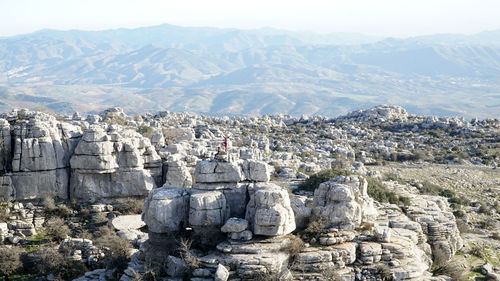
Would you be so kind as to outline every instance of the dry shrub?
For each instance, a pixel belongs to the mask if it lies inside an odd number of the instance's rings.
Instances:
[[[116,209],[119,213],[123,215],[140,214],[142,213],[142,210],[144,201],[142,200],[141,200],[130,199],[120,204]]]
[[[337,273],[337,269],[336,269],[333,267],[327,267],[329,268],[325,268],[321,273],[322,280],[327,281],[344,281],[344,279]]]
[[[462,234],[466,233],[470,233],[471,231],[470,227],[469,226],[465,220],[461,219],[457,219],[456,221],[457,227],[460,233]]]
[[[192,241],[188,239],[182,238],[180,240],[178,249],[180,258],[183,260],[186,265],[188,269],[188,271],[192,272],[192,271],[200,266],[200,262],[199,258],[192,254],[190,250],[191,249]]]
[[[289,252],[291,258],[293,258],[303,250],[306,246],[305,244],[300,237],[292,234],[287,235],[287,237],[289,240],[288,244],[287,245],[284,249],[285,251]]]
[[[103,262],[108,269],[117,269],[114,273],[117,277],[121,275],[128,265],[128,261],[130,257],[130,250],[132,246],[129,241],[119,236],[112,230],[106,227],[102,227],[93,234],[96,236],[95,244],[103,249],[105,256]]]
[[[10,247],[2,246],[0,249],[0,274],[7,276],[7,277],[21,268],[22,266],[21,256],[23,252],[19,247]]]
[[[393,274],[388,265],[384,264],[377,266],[377,270],[381,280],[386,281],[391,281],[394,279]]]
[[[452,260],[444,264],[433,269],[434,276],[435,275],[444,275],[448,276],[452,278],[452,280],[460,281],[467,280],[467,278],[463,276],[465,271],[464,269],[457,260]]]
[[[500,232],[496,232],[492,233],[492,238],[496,240],[500,240]]]
[[[478,243],[474,243],[471,247],[470,251],[468,252],[471,254],[482,259],[486,259],[488,256],[486,248],[484,245],[485,244]]]
[[[59,217],[54,217],[49,219],[49,220],[45,222],[45,231],[48,236],[53,240],[59,242],[65,239],[70,231],[69,227],[66,225],[64,220]]]
[[[302,238],[307,241],[311,241],[313,238],[317,240],[322,234],[326,233],[326,219],[317,216],[313,216],[309,218],[309,222],[306,228],[300,233]]]
[[[45,197],[43,200],[44,210],[45,215],[48,217],[59,217],[64,218],[69,217],[72,213],[72,209],[67,206],[63,204],[59,205],[56,206],[53,199],[49,197]]]
[[[57,247],[50,247],[41,249],[36,252],[39,256],[40,262],[36,263],[35,269],[37,273],[41,273],[45,275],[52,274],[56,277],[56,280],[71,280],[83,275],[88,269],[86,267],[83,262],[72,260],[70,256],[70,251],[59,251]]]

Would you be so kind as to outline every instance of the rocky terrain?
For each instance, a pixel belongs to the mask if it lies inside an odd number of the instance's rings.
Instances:
[[[411,115],[400,106],[383,105],[356,111],[335,118],[279,115],[252,117],[220,117],[168,112],[128,116],[119,108],[111,108],[96,115],[68,116],[21,110],[0,114],[0,239],[0,274],[18,280],[321,280],[500,280],[500,173],[497,164],[500,160],[500,121]]]

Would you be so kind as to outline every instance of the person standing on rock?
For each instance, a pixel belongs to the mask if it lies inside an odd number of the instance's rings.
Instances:
[[[224,136],[224,142],[222,142],[222,146],[224,147],[226,153],[228,152],[229,138],[229,136]]]

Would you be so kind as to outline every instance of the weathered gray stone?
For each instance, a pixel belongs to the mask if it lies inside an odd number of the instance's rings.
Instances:
[[[229,272],[227,268],[221,264],[219,264],[215,273],[214,280],[215,281],[227,281],[229,277]]]
[[[187,220],[189,204],[189,194],[184,188],[163,187],[161,188],[153,189],[148,196],[144,203],[142,217],[143,221],[148,225],[148,229],[152,232],[159,233],[166,233],[177,232],[187,225]]]
[[[222,232],[226,233],[237,232],[235,233],[241,232],[247,229],[249,224],[247,220],[239,218],[231,218],[226,221],[226,223],[222,226],[221,230]]]
[[[201,161],[196,165],[195,174],[195,183],[212,183],[235,182],[239,182],[243,180],[243,176],[239,165],[230,162],[208,161]]]
[[[227,208],[226,201],[225,197],[223,193],[219,191],[208,191],[206,192],[198,192],[191,194],[189,208],[189,222],[190,226],[195,227],[200,227],[215,226],[220,227],[225,221],[230,211]]]
[[[247,207],[246,219],[250,222],[253,229],[253,233],[257,235],[275,236],[288,234],[295,230],[295,220],[288,193],[286,190],[274,184],[269,183],[265,184],[255,185],[254,190],[252,191],[250,200]]]

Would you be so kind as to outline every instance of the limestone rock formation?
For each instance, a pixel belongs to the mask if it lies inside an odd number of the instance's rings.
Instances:
[[[69,167],[69,160],[81,135],[81,129],[68,123],[57,121],[53,116],[43,113],[24,111],[18,111],[15,116],[16,122],[11,125],[6,119],[0,119],[0,139],[4,140],[0,143],[0,168],[6,173],[1,177],[4,200],[25,200],[49,197],[64,199],[68,199]]]
[[[189,194],[186,189],[166,186],[152,190],[144,202],[142,217],[143,221],[148,225],[148,229],[152,232],[159,233],[172,233],[179,232],[183,227],[187,226],[188,218]]]
[[[343,229],[353,229],[357,227],[364,221],[373,220],[376,215],[376,211],[373,206],[373,200],[367,194],[367,181],[362,177],[350,176],[346,177],[340,176],[321,184],[314,192],[313,213],[318,216],[325,218],[328,225],[337,226]]]
[[[162,174],[161,161],[149,140],[134,131],[120,130],[111,126],[107,131],[100,127],[94,126],[85,131],[81,140],[78,144],[70,161],[72,170],[71,177],[71,196],[75,199],[85,201],[92,201],[98,198],[115,198],[135,196],[144,196],[161,181]]]
[[[295,230],[295,219],[293,211],[291,207],[288,192],[284,189],[274,184],[268,183],[261,184],[257,183],[250,190],[250,200],[247,206],[246,215],[246,219],[249,221],[254,234],[258,235],[273,236],[288,234]]]

